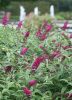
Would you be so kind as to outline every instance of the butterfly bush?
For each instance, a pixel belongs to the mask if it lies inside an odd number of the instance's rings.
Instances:
[[[52,26],[53,25],[51,25],[46,22],[44,22],[44,24],[40,27],[36,33],[36,35],[39,39],[43,41],[44,40],[47,38],[47,35],[50,30],[51,32]]]
[[[53,24],[54,23],[50,20],[41,20],[41,17],[33,18],[32,20],[26,19],[26,21],[24,22],[19,22],[16,28],[10,28],[8,27],[4,28],[3,25],[0,29],[0,34],[1,32],[0,39],[0,99],[3,100],[61,100],[59,99],[63,100],[72,99],[72,34],[68,33],[67,30],[68,26],[68,22],[65,22],[63,26],[60,28],[59,28]],[[2,24],[7,26],[8,21],[6,17],[5,16],[2,20]]]

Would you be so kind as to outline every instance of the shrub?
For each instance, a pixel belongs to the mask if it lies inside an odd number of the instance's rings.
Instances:
[[[28,19],[24,22],[24,26],[22,25],[23,26],[19,29],[14,27],[13,25],[11,29],[8,25],[0,27],[0,51],[0,99],[3,100],[54,100],[58,99],[57,100],[61,99],[64,100],[72,98],[72,38],[70,38],[70,34],[66,34],[68,33],[65,31],[64,31],[67,27],[66,25],[64,30],[61,30],[65,27],[63,25],[62,29],[61,29],[51,23],[51,21],[45,21],[41,20],[41,16],[40,18],[36,18],[30,19],[31,21]],[[24,33],[28,32],[27,31],[31,33],[27,36],[29,37],[25,37]],[[46,35],[46,39],[45,37],[42,41],[41,38],[44,35]],[[38,32],[39,29],[40,31],[40,32],[36,37],[36,33]],[[22,53],[24,55],[21,55],[21,51]],[[45,30],[48,29],[49,29],[49,31]],[[50,27],[51,24],[51,29]],[[27,48],[29,49],[24,49]]]

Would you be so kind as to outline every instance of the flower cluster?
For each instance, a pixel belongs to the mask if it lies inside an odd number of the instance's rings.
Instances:
[[[27,87],[23,87],[23,91],[26,95],[27,96],[31,96],[32,95],[32,91],[28,88]],[[30,80],[28,84],[29,86],[33,86],[36,85],[37,81],[35,80]]]
[[[65,22],[63,26],[61,28],[62,30],[66,30],[68,27],[68,22]]]
[[[8,19],[6,15],[4,17],[3,15],[2,22],[2,23],[4,26],[8,24]]]
[[[72,56],[72,54],[70,50],[72,50],[71,40],[72,38],[72,34],[65,34],[64,29],[65,31],[68,27],[68,22],[65,22],[62,28],[61,26],[62,31],[64,32],[60,33],[59,34],[59,30],[57,31],[56,29],[56,35],[54,32],[51,32],[53,28],[51,24],[50,24],[46,21],[38,28],[37,32],[35,31],[36,34],[34,35],[34,38],[33,38],[30,37],[30,33],[32,30],[31,31],[27,29],[28,30],[23,30],[19,36],[22,35],[20,43],[18,48],[22,48],[18,50],[20,50],[20,52],[18,55],[17,49],[16,47],[15,51],[13,47],[15,53],[10,60],[11,63],[11,59],[14,65],[18,68],[18,67],[20,68],[12,73],[17,74],[19,74],[18,78],[19,82],[24,82],[21,84],[20,84],[22,88],[23,93],[28,97],[25,98],[28,98],[32,96],[33,92],[35,93],[34,88],[40,89],[37,87],[41,85],[40,90],[44,89],[41,87],[48,87],[47,89],[44,90],[45,92],[45,96],[48,91],[49,91],[48,89],[49,87],[50,89],[51,87],[50,92],[54,94],[53,91],[54,91],[58,91],[58,88],[61,85],[62,86],[64,85],[60,83],[60,80],[58,82],[58,87],[57,86],[56,84],[57,80],[58,79],[54,80],[56,73],[54,77],[53,76],[56,71],[56,69],[52,69],[52,66],[56,66],[55,67],[61,63],[62,63],[64,67],[66,64],[65,58],[66,60],[66,58],[70,60],[70,56]],[[4,68],[5,74],[8,73],[12,72],[12,70],[13,66],[7,66]],[[16,32],[20,32],[21,27],[23,26],[23,22],[21,21],[20,20],[17,26]],[[6,16],[4,16],[2,23],[4,26],[7,25],[8,21]],[[16,74],[15,76],[11,75],[11,82],[13,78],[15,81]],[[67,94],[67,98],[71,98],[72,96],[72,94]],[[40,40],[38,42],[38,39],[36,44],[35,39],[36,37]],[[48,83],[48,79],[50,77],[49,82],[50,80],[51,86],[49,84]],[[39,70],[37,69],[42,66],[42,68]],[[9,48],[8,54],[11,52]],[[30,39],[30,38],[34,40],[32,42]],[[43,79],[41,79],[41,83],[40,80],[41,76]],[[59,79],[61,76],[58,75]],[[34,46],[37,48],[32,48]],[[49,77],[48,76],[49,72],[50,73]],[[27,71],[30,71],[26,73],[25,72]],[[25,76],[28,75],[29,75],[29,77]],[[54,90],[52,88],[52,87],[53,85]],[[55,84],[55,88],[54,88],[54,84]],[[68,84],[68,83],[69,82],[65,83]],[[57,90],[56,90],[56,86],[57,88]],[[67,51],[69,50],[70,52]],[[46,71],[45,73],[43,72]],[[65,79],[64,81],[66,82]],[[40,81],[40,84],[37,83],[39,83]],[[55,34],[55,36],[53,35]],[[57,34],[57,38],[56,36]],[[52,35],[52,39],[51,37]],[[28,40],[29,38],[29,42]],[[65,43],[64,41],[65,39]],[[28,41],[28,45],[27,43]],[[34,42],[35,44],[33,44]],[[9,56],[11,55],[7,55]],[[14,56],[14,60],[13,58]],[[51,66],[51,70],[50,68]],[[41,73],[40,71],[41,69]],[[23,71],[24,73],[22,73]],[[47,74],[47,78],[46,76]],[[25,82],[25,84],[23,83]],[[48,41],[45,41],[46,40]],[[31,45],[32,44],[34,45]],[[64,62],[65,60],[65,63]],[[68,63],[67,64],[68,66]],[[43,71],[42,69],[43,68]],[[18,90],[18,87],[17,88]]]
[[[21,56],[25,55],[28,50],[28,48],[22,48],[21,53],[20,51],[20,55],[23,55]]]
[[[48,32],[50,32],[52,28],[52,25],[51,25],[46,22],[44,22],[44,24],[40,27],[36,33],[36,35],[39,39],[43,41],[44,40],[47,38]]]
[[[23,24],[22,23],[24,22],[20,21],[19,20],[17,27],[17,29],[20,29],[21,28]]]
[[[30,34],[30,32],[28,31],[26,32],[21,33],[23,34],[25,38],[28,38]]]

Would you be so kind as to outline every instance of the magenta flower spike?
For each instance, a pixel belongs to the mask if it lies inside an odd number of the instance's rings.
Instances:
[[[40,56],[41,57],[37,57],[33,63],[32,66],[32,70],[34,71],[38,68],[40,64],[44,59],[44,57]]]
[[[23,91],[26,95],[27,96],[31,96],[32,93],[31,90],[29,90],[26,86],[25,88],[24,86]]]
[[[64,27],[61,27],[62,30],[66,30],[68,27],[68,22],[65,22],[63,26]]]
[[[2,23],[5,27],[8,23],[8,19],[7,16],[3,16],[2,21]]]
[[[20,51],[20,55],[23,55],[21,56],[25,55],[28,50],[28,48],[22,48],[21,53]]]
[[[17,27],[18,28],[20,29],[22,26],[22,21],[19,21]]]
[[[25,37],[25,38],[29,37],[30,33],[29,31],[22,33]]]
[[[35,80],[30,80],[29,82],[29,86],[33,86],[36,85],[37,81]]]

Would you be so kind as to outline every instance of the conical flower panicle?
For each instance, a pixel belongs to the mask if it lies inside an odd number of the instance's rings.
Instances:
[[[8,19],[6,15],[4,17],[3,15],[2,22],[2,23],[4,26],[8,24]]]

